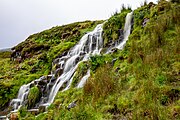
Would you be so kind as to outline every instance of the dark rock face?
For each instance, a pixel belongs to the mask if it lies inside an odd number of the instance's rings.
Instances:
[[[77,104],[76,105],[77,101],[78,100],[74,101],[68,105],[67,109],[70,110],[72,108],[74,108]]]
[[[46,111],[46,106],[40,105],[39,108],[39,112],[42,113]]]
[[[72,34],[69,33],[63,33],[61,37],[63,39],[65,39]]]
[[[112,66],[114,66],[114,62],[115,63],[117,59],[115,59],[117,58],[113,59],[111,63],[112,63]]]
[[[58,77],[63,73],[63,69],[62,68],[58,68],[55,72],[55,76]]]
[[[117,106],[118,105],[114,104],[114,108],[108,110],[108,112],[115,115],[120,113],[120,111]]]

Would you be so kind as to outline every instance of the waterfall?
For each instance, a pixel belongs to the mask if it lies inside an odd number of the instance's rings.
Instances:
[[[81,79],[77,87],[78,88],[82,88],[86,82],[87,80],[90,76],[90,70],[88,70],[86,75]]]
[[[83,60],[83,61],[88,59],[91,53],[92,54],[98,54],[100,53],[100,49],[98,48],[102,47],[102,42],[103,44],[101,36],[102,32],[102,24],[100,24],[93,30],[95,31],[90,32],[83,36],[77,45],[75,45],[75,47],[68,52],[67,56],[69,56],[69,59],[66,61],[63,74],[57,79],[54,85],[51,90],[50,94],[48,98],[48,102],[46,103],[50,104],[52,103],[57,93],[62,86],[65,82],[69,82],[67,83],[68,85],[66,86],[70,86],[71,83],[73,78],[73,74],[74,74],[77,68],[79,63]],[[85,49],[89,47],[89,49]],[[99,44],[100,42],[101,44]],[[66,89],[67,91],[67,88]]]
[[[18,110],[22,105],[26,104],[27,98],[30,88],[30,86],[36,85],[37,86],[42,86],[42,96],[38,105],[38,102],[36,106],[38,109],[38,106],[42,105],[46,106],[51,104],[53,102],[56,95],[61,88],[62,90],[63,91],[68,90],[72,82],[74,74],[80,62],[89,60],[90,55],[100,54],[101,48],[103,47],[102,30],[103,32],[102,25],[104,24],[100,24],[96,26],[96,27],[93,31],[86,34],[81,38],[77,45],[76,45],[71,49],[68,51],[67,55],[65,55],[61,57],[54,60],[52,64],[54,67],[54,65],[59,66],[55,71],[51,71],[51,75],[49,75],[50,79],[46,86],[41,85],[43,81],[47,81],[46,79],[48,78],[44,77],[43,77],[32,82],[26,85],[21,86],[19,90],[18,96],[17,99],[13,99],[10,104],[13,108],[14,110]],[[89,77],[90,75],[90,70],[87,74],[87,76],[83,77],[83,79],[79,85],[81,88],[84,84],[85,79]],[[59,76],[57,75],[60,74]]]
[[[127,41],[131,31],[131,26],[132,20],[133,12],[129,13],[128,13],[126,17],[124,31],[123,30],[124,36],[124,38],[122,42],[119,42],[121,43],[117,45],[116,48],[121,49],[123,49]]]
[[[103,47],[103,41],[102,34],[103,30],[102,28],[103,24],[100,24],[96,26],[96,27],[93,31],[86,34],[85,34],[75,46],[67,52],[67,54],[55,59],[52,63],[52,66],[56,66],[57,67],[55,71],[53,70],[51,71],[51,75],[45,76],[33,81],[30,83],[26,85],[21,86],[19,90],[18,96],[17,98],[12,100],[10,104],[16,112],[22,105],[26,105],[27,103],[27,97],[32,86],[37,86],[39,87],[42,94],[39,103],[38,102],[35,106],[36,109],[40,106],[47,106],[51,104],[53,102],[58,91],[64,91],[69,89],[73,80],[74,75],[78,66],[80,62],[87,61],[90,57],[90,55],[93,55],[100,54],[101,50]],[[131,30],[132,12],[127,14],[126,19],[124,30],[124,39],[118,44],[117,44],[111,48],[114,48],[123,49],[124,45],[125,45]],[[86,75],[82,78],[77,86],[77,88],[79,88],[83,87],[90,75],[90,70],[88,70]]]

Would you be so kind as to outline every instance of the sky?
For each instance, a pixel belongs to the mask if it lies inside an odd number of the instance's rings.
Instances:
[[[0,0],[0,49],[9,48],[14,46],[23,41],[30,35],[50,28],[54,26],[67,24],[70,23],[79,21],[92,20],[99,20],[108,19],[116,10],[120,10],[121,5],[123,4],[127,6],[128,5],[129,5],[134,9],[144,2],[144,0]],[[153,1],[151,2],[155,2],[158,0],[147,0],[148,2]]]

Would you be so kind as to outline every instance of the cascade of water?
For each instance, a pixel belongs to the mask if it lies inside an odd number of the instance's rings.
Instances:
[[[86,75],[81,79],[77,87],[78,88],[82,88],[85,84],[87,80],[90,76],[90,70],[88,70]]]
[[[26,85],[22,85],[19,90],[18,95],[18,97],[17,98],[12,100],[10,104],[10,106],[12,106],[14,111],[18,110],[23,104],[26,104],[24,103],[28,96],[28,95],[30,88],[31,85],[34,85],[35,82],[38,82],[44,79],[44,76],[43,76],[41,77],[38,79],[37,79]]]
[[[126,17],[124,30],[123,34],[124,32],[124,38],[122,42],[119,42],[121,43],[117,45],[116,48],[121,49],[123,49],[127,41],[131,31],[131,26],[132,20],[133,12],[129,13],[128,13]]]
[[[100,53],[99,48],[103,46],[103,45],[99,43],[103,43],[101,38],[100,37],[102,33],[102,24],[100,24],[93,30],[95,31],[90,32],[83,36],[79,42],[73,49],[69,51],[67,56],[70,56],[68,60],[66,61],[64,71],[60,77],[56,80],[56,82],[52,88],[50,94],[48,98],[48,104],[52,103],[55,97],[55,96],[64,83],[68,82],[67,83],[68,85],[66,86],[69,86],[64,89],[66,90],[68,89],[72,81],[73,77],[73,75],[75,71],[78,66],[79,62],[84,61],[84,60],[89,58],[90,54],[98,54]],[[89,49],[86,49],[87,48]]]
[[[36,104],[36,108],[37,108],[41,105],[47,106],[53,102],[55,97],[59,90],[63,91],[68,90],[73,80],[74,74],[80,62],[85,61],[89,59],[90,55],[100,54],[101,48],[102,50],[103,45],[102,30],[103,32],[102,25],[104,24],[100,24],[96,26],[96,27],[93,31],[86,34],[82,37],[78,44],[73,47],[73,48],[69,50],[67,54],[62,56],[58,58],[53,61],[52,66],[56,66],[57,68],[54,72],[54,70],[51,71],[51,75],[46,76],[49,78],[43,77],[42,77],[26,85],[21,86],[19,90],[18,96],[17,99],[13,99],[10,104],[13,108],[14,110],[18,110],[23,104],[26,104],[28,94],[30,90],[31,86],[37,85],[36,86],[40,87],[40,91],[42,92],[42,96],[39,102],[39,103]],[[128,13],[126,17],[126,19],[124,31],[124,37],[123,41],[114,46],[113,48],[123,49],[123,48],[125,44],[128,39],[129,33],[130,35],[132,17],[132,13]],[[79,88],[83,87],[86,81],[90,75],[90,70],[88,70],[86,75],[82,78],[77,87],[78,88]],[[50,80],[46,79],[50,78]]]
[[[26,85],[21,86],[19,90],[18,96],[17,99],[13,99],[9,105],[13,106],[14,110],[18,110],[19,109],[21,105],[25,104],[24,100],[25,101],[27,101],[27,97],[30,90],[31,85],[33,86],[35,85],[39,87],[42,93],[42,96],[39,103],[36,104],[36,108],[38,108],[38,106],[43,105],[45,106],[50,104],[53,102],[56,95],[58,91],[62,89],[62,91],[67,90],[68,90],[70,86],[73,79],[74,74],[80,62],[88,60],[91,54],[99,54],[101,49],[99,49],[103,47],[102,31],[103,31],[102,26],[104,24],[100,24],[96,26],[96,27],[93,31],[88,33],[83,36],[77,45],[76,45],[71,49],[69,51],[66,55],[64,55],[59,58],[58,58],[53,61],[52,66],[56,66],[57,68],[56,70],[52,70],[50,75],[48,76],[52,78],[49,80],[45,80],[48,78],[42,77]],[[43,81],[44,83],[45,81],[49,81],[47,83],[42,85]],[[83,83],[81,83],[79,86],[83,86]],[[90,75],[90,71],[86,74]],[[84,77],[84,80],[86,78],[88,77]],[[83,82],[84,81],[86,80],[81,81]]]
[[[18,91],[18,95],[17,99],[13,99],[10,104],[13,108],[13,110],[19,109],[19,108],[22,104],[23,102],[26,98],[29,92],[30,84],[29,82],[29,84],[21,86],[19,92]]]

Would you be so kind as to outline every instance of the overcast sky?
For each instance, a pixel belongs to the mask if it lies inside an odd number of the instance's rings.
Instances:
[[[2,48],[6,48],[14,46],[23,41],[30,35],[55,26],[79,21],[92,20],[97,20],[106,19],[110,17],[112,13],[120,9],[121,4],[129,5],[134,9],[139,6],[145,0],[0,0],[0,49]],[[158,0],[148,0],[148,2],[152,1],[155,2]]]

